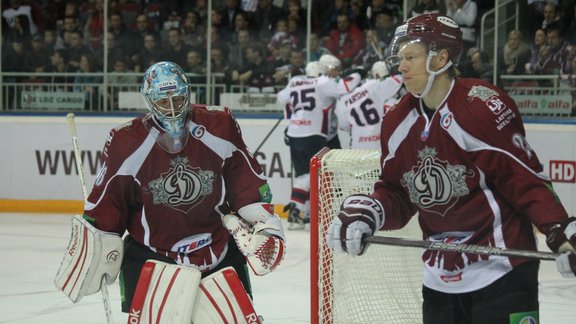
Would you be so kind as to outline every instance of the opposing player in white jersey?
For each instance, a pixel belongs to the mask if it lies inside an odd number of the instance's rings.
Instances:
[[[338,122],[334,111],[336,102],[339,97],[350,92],[361,82],[361,74],[353,73],[349,76],[343,78],[339,77],[341,64],[339,60],[333,55],[325,54],[316,62],[309,62],[306,68],[307,75],[296,76],[290,79],[286,87],[277,94],[277,102],[285,106],[285,118],[289,121],[286,133],[287,142],[290,147],[292,163],[295,171],[290,203],[286,205],[285,211],[289,211],[289,229],[301,229],[309,219],[306,203],[309,199],[309,162],[313,155],[325,146],[332,148],[341,148],[338,136]]]
[[[74,218],[70,243],[54,283],[74,302],[100,289],[102,277],[110,284],[119,273],[122,296],[122,311],[129,313],[129,323],[193,323],[258,322],[249,297],[251,290],[246,260],[256,275],[262,275],[274,270],[280,263],[284,254],[284,236],[281,222],[270,203],[272,196],[261,166],[248,150],[236,120],[227,107],[191,104],[189,80],[181,67],[171,62],[158,62],[149,67],[144,76],[141,91],[150,112],[112,130],[103,148],[103,165],[84,207],[84,216]]]
[[[380,125],[385,112],[397,103],[399,99],[403,81],[401,75],[390,75],[388,68],[385,62],[378,61],[373,64],[371,71],[372,78],[367,80],[350,93],[339,98],[336,105],[336,114],[338,118],[340,129],[350,132],[350,148],[355,149],[380,149]]]

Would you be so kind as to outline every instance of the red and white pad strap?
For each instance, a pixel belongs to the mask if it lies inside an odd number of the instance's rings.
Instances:
[[[194,308],[193,323],[211,324],[230,323],[246,323],[250,324],[257,323],[261,323],[254,309],[251,301],[235,270],[231,267],[227,267],[203,279],[200,285],[200,291]]]
[[[79,215],[72,217],[72,228],[71,237],[69,244],[54,281],[55,286],[62,291],[75,303],[79,301],[83,296],[93,294],[99,291],[102,283],[102,277],[106,277],[106,283],[110,284],[114,282],[120,270],[123,256],[123,244],[122,240],[118,234],[106,232],[97,229]]]
[[[129,313],[128,324],[190,324],[192,321],[192,315],[198,292],[198,288],[201,279],[201,275],[200,271],[194,268],[177,265],[169,264],[154,260],[148,260],[142,268]]]

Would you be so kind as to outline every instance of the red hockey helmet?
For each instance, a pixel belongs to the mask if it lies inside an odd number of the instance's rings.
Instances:
[[[449,53],[449,57],[453,65],[457,65],[463,51],[462,33],[457,23],[452,19],[446,16],[435,13],[427,13],[409,19],[396,29],[395,34],[390,46],[390,56],[386,59],[392,65],[399,65],[398,54],[402,45],[408,42],[423,42],[427,47],[428,51],[437,52],[442,49],[446,49]]]

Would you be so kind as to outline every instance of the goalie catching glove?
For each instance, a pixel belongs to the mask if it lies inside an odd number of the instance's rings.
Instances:
[[[279,266],[285,255],[285,237],[284,232],[280,218],[266,209],[263,204],[258,203],[242,207],[238,212],[242,217],[237,216],[232,214],[228,214],[223,217],[223,222],[225,226],[234,238],[236,243],[240,250],[247,259],[248,263],[255,274],[260,276],[268,273],[274,270]]]
[[[367,195],[351,195],[343,201],[340,212],[334,219],[328,229],[326,239],[328,246],[338,252],[346,252],[353,256],[360,255],[364,252],[365,246],[363,239],[366,236],[371,236],[381,227],[384,222],[384,217],[383,208],[380,202],[373,198]]]
[[[576,277],[576,217],[571,217],[561,224],[555,224],[548,229],[546,236],[546,242],[549,248],[554,252],[561,253],[561,254],[556,260],[556,266],[561,275],[568,278]]]

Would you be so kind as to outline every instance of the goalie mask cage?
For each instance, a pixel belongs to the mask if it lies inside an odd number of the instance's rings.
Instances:
[[[368,323],[402,324],[413,323],[422,323],[421,307],[422,303],[421,291],[423,266],[421,256],[423,249],[379,245],[367,248],[362,256],[352,257],[346,253],[336,254],[326,246],[325,238],[327,230],[333,218],[338,214],[342,200],[350,194],[359,193],[369,194],[380,173],[380,150],[330,150],[326,148],[316,154],[311,160],[310,176],[311,222],[310,226],[311,244],[311,324]],[[422,239],[421,231],[418,226],[417,217],[413,217],[412,221],[402,230],[381,232],[387,236],[417,239]]]

